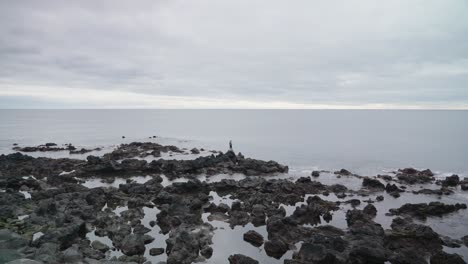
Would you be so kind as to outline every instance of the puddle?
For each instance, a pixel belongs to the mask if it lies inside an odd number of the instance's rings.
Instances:
[[[264,250],[263,245],[258,248],[243,240],[243,234],[250,230],[254,230],[259,233],[267,240],[268,234],[265,226],[256,227],[250,223],[244,226],[236,226],[232,229],[228,223],[220,221],[209,221],[207,220],[209,213],[204,213],[203,216],[204,221],[214,226],[216,230],[214,231],[212,249],[213,247],[213,254],[211,258],[201,263],[217,264],[218,263],[227,263],[229,255],[238,254],[242,254],[253,258],[261,263],[282,264],[285,259],[291,259],[294,251],[292,250],[287,251],[279,260],[268,256]],[[298,250],[300,247],[300,243],[296,244]]]
[[[31,199],[31,194],[29,192],[25,191],[19,191],[19,193],[22,193],[24,195],[25,199]]]
[[[227,204],[230,208],[231,207],[233,202],[238,201],[237,199],[234,200],[230,198],[230,195],[222,196],[221,196],[216,192],[212,191],[208,194],[213,198],[209,201],[211,202],[217,205],[218,205],[221,203]]]
[[[18,220],[23,220],[29,217],[29,215],[20,215],[19,217],[18,215]]]
[[[169,238],[169,234],[164,235],[160,232],[160,228],[157,224],[151,227],[150,222],[152,221],[156,221],[156,216],[160,211],[157,207],[153,207],[155,208],[143,207],[144,213],[144,218],[140,221],[144,226],[152,230],[147,234],[153,237],[154,241],[146,245],[146,248],[144,256],[149,261],[153,263],[158,263],[162,261],[166,261],[167,257],[166,253],[156,256],[151,256],[149,253],[150,249],[155,248],[161,248],[166,249],[166,239]]]
[[[38,239],[44,235],[44,233],[42,232],[37,232],[33,234],[32,241],[34,241]]]
[[[116,209],[112,210],[117,216],[121,217],[121,213],[128,210],[128,206],[117,206]],[[107,205],[108,204],[104,205],[107,206]]]
[[[81,184],[84,186],[88,188],[109,187],[119,188],[120,183],[121,184],[126,184],[128,179],[129,179],[137,183],[144,183],[152,179],[152,177],[150,176],[138,176],[134,177],[126,178],[117,177],[111,182],[106,182],[106,178],[94,178],[83,180],[85,181]]]
[[[448,252],[446,253],[455,254],[453,253],[460,255],[465,261],[468,260],[468,252],[467,247],[463,246],[462,246],[459,248],[451,248],[444,246],[443,247],[443,251]]]

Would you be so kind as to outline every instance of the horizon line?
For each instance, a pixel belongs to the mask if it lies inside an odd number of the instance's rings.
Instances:
[[[0,108],[0,110],[334,110],[332,111],[341,110],[349,110],[354,111],[371,110],[394,111],[468,111],[468,108]]]

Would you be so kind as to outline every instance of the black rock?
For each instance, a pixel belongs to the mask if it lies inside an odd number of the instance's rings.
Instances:
[[[149,253],[151,256],[155,256],[160,255],[164,253],[164,248],[151,248],[149,252]]]
[[[110,249],[109,246],[108,246],[97,240],[96,240],[91,243],[92,248],[93,248],[104,253],[108,251]]]
[[[271,241],[270,240],[265,242],[264,247],[265,251],[268,256],[273,257],[277,259],[280,259],[289,249],[288,245],[284,242],[282,240],[276,239]]]
[[[145,251],[145,246],[144,239],[139,235],[131,234],[127,236],[126,236],[121,243],[120,248],[125,255],[129,256],[138,255],[142,255]]]
[[[198,148],[194,148],[190,150],[192,154],[200,154],[200,150],[196,149]]]
[[[257,232],[253,230],[247,231],[249,232],[244,233],[243,237],[244,241],[248,242],[253,245],[257,247],[261,246],[263,243],[264,239],[262,235]]]
[[[446,177],[446,179],[442,181],[442,185],[445,186],[457,186],[460,182],[459,176],[457,175],[451,175],[453,176]]]
[[[425,203],[411,204],[405,204],[397,209],[389,209],[390,214],[395,215],[399,215],[403,214],[415,216],[419,218],[424,219],[428,216],[441,216],[445,214],[451,213],[462,209],[466,209],[468,205],[459,203],[455,204],[446,204],[439,202],[430,202],[429,204]]]
[[[456,254],[451,254],[441,251],[440,251],[435,254],[431,256],[430,261],[431,264],[466,264],[466,263],[460,255]]]
[[[340,171],[336,171],[333,173],[337,175],[350,176],[351,174],[351,172],[345,169],[341,169]]]
[[[228,259],[230,264],[259,264],[259,262],[258,261],[251,258],[247,256],[240,254],[236,254],[229,256],[229,258]]]
[[[383,184],[378,180],[366,177],[363,179],[362,186],[369,188],[380,189],[385,189],[385,185]]]

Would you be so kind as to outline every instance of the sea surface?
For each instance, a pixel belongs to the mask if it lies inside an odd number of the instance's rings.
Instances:
[[[463,176],[468,176],[468,111],[382,110],[0,110],[0,153],[10,153],[13,142],[23,146],[29,146],[52,142],[60,144],[71,143],[78,147],[97,147],[110,148],[121,143],[136,141],[150,141],[189,147],[203,147],[208,149],[227,150],[229,139],[233,142],[234,150],[250,157],[277,161],[289,165],[292,170],[309,170],[316,169],[331,170],[343,168],[364,175],[371,175],[404,167],[427,168],[443,175],[453,173]],[[156,135],[158,139],[148,139]]]

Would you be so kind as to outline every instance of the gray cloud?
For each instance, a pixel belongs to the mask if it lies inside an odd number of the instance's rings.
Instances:
[[[317,106],[388,107],[468,108],[468,16],[468,4],[464,1],[443,1],[429,0],[376,2],[371,0],[357,1],[296,1],[292,3],[278,0],[238,1],[203,0],[199,1],[164,0],[156,1],[45,1],[0,1],[0,107],[24,106],[28,101],[39,107],[97,107],[251,107],[313,107]]]

